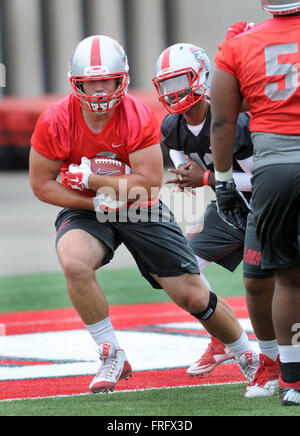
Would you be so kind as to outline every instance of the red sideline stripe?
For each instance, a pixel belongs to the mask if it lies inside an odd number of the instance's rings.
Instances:
[[[4,325],[6,329],[6,335],[26,334],[42,332],[65,331],[69,330],[84,329],[84,325],[76,312],[72,307],[67,309],[18,312],[13,313],[0,314],[0,324]],[[182,322],[189,322],[194,320],[193,317],[173,303],[152,303],[148,304],[124,305],[111,306],[110,311],[110,317],[115,329],[122,329],[135,327],[139,325],[149,325],[165,323]],[[249,318],[244,297],[226,299],[236,314],[240,318]]]
[[[228,383],[246,382],[241,372],[235,364],[229,364],[216,367],[213,374],[199,377],[189,377],[186,373],[186,369],[180,369],[138,372],[133,374],[133,377],[129,381],[124,380],[120,381],[117,386],[116,391],[132,391],[136,390],[160,388],[209,385]],[[90,393],[88,387],[93,377],[71,377],[69,378],[28,380],[0,382],[0,401],[15,399],[35,398],[55,396],[76,395]]]
[[[17,360],[19,361],[9,360],[0,360],[0,365],[14,365],[21,366],[19,365],[30,366],[35,366],[46,365],[50,365],[54,364],[53,362],[35,361],[23,361]]]

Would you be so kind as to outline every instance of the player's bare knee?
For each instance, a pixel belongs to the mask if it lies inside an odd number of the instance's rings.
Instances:
[[[244,283],[247,294],[251,297],[254,297],[261,294],[262,290],[262,280],[260,280],[253,278],[244,278]]]
[[[209,303],[210,297],[210,291],[202,281],[199,276],[195,275],[187,276],[186,285],[186,300],[185,302],[186,310],[191,313],[202,313],[207,307]]]
[[[184,304],[186,310],[190,313],[202,313],[205,309],[209,303],[210,295],[208,288],[206,288],[198,276],[189,276],[186,282],[186,288]]]
[[[87,283],[93,276],[94,273],[92,268],[88,265],[80,260],[71,258],[68,258],[61,261],[64,274],[68,282],[73,284],[79,286],[83,283]]]
[[[292,293],[294,288],[297,292],[299,292],[300,282],[300,265],[287,269],[278,270],[275,272],[276,278],[276,282],[278,286],[279,287],[281,287],[288,288]]]
[[[186,303],[187,307],[187,311],[190,313],[201,313],[205,310],[209,303],[210,295],[209,296],[209,291],[205,292],[200,292],[196,287],[187,297]]]

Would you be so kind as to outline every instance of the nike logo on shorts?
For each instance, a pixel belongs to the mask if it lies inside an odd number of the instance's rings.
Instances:
[[[184,263],[184,261],[181,265],[181,268],[185,269],[186,268],[191,265],[192,262]]]

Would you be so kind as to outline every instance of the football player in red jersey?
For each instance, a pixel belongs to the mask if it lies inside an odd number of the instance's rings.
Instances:
[[[285,0],[262,0],[262,5],[265,10],[273,14],[273,18],[221,44],[216,59],[217,68],[213,81],[211,93],[213,118],[212,127],[212,142],[216,174],[216,191],[218,204],[222,214],[233,224],[237,226],[243,221],[245,208],[232,177],[232,157],[236,122],[242,100],[246,99],[252,115],[250,126],[254,148],[252,209],[262,252],[262,267],[267,270],[273,270],[275,275],[275,292],[273,300],[273,318],[276,335],[279,346],[281,372],[280,379],[280,391],[281,405],[300,405],[300,347],[295,338],[295,328],[299,325],[300,301],[300,171],[300,136],[299,113],[300,92],[299,81],[300,49],[300,2],[289,2]]]
[[[110,37],[99,35],[83,39],[76,48],[71,59],[69,76],[74,92],[49,108],[41,115],[32,138],[32,145],[30,157],[30,178],[33,191],[40,200],[64,208],[59,214],[56,222],[57,236],[57,251],[66,279],[68,291],[73,304],[99,348],[101,368],[89,387],[93,393],[106,392],[114,389],[118,380],[131,376],[131,368],[124,351],[119,345],[110,320],[107,300],[96,280],[95,271],[110,261],[119,245],[124,243],[133,256],[142,274],[154,288],[164,289],[171,299],[201,322],[211,335],[226,343],[232,343],[240,338],[242,331],[230,307],[213,293],[200,279],[199,270],[194,254],[172,214],[161,202],[155,201],[162,183],[163,169],[159,124],[151,110],[140,101],[127,94],[129,81],[127,57],[122,47]],[[98,189],[102,187],[113,189],[119,201],[121,185],[126,187],[126,195],[134,188],[144,192],[150,219],[145,222],[135,222],[117,219],[100,222],[94,210],[94,198]],[[118,177],[92,174],[90,160],[100,153],[117,154],[118,158],[132,168],[132,174]],[[62,183],[56,180],[60,172]],[[152,222],[153,208],[157,212]]]

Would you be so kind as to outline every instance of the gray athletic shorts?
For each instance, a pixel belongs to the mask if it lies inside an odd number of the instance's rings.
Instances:
[[[220,216],[217,210],[216,202],[212,201],[208,206],[204,214],[189,234],[187,238],[192,248],[198,257],[208,261],[216,263],[232,272],[236,269],[243,259],[243,251],[245,234],[238,229],[236,229],[225,222]]]
[[[100,223],[96,217],[96,213],[77,209],[64,209],[59,214],[55,224],[57,232],[56,244],[61,237],[69,231],[75,229],[81,229],[92,235],[106,245],[109,249],[109,253],[102,265],[103,266],[109,263],[112,259],[117,248],[123,243],[133,256],[141,273],[155,289],[161,289],[161,286],[152,278],[151,273],[161,277],[177,277],[186,274],[199,274],[199,268],[194,254],[180,228],[176,223],[173,214],[168,222],[144,222],[132,223],[128,222]],[[162,210],[164,206],[161,202],[158,207]]]
[[[208,207],[204,215],[192,230],[188,236],[188,240],[196,255],[208,261],[216,263],[232,272],[234,271],[243,260],[244,277],[250,278],[263,279],[269,278],[273,276],[273,272],[262,270],[261,265],[261,255],[260,246],[256,234],[256,227],[253,219],[253,215],[250,213],[248,219],[246,235],[241,231],[232,227],[222,220],[217,212],[216,202],[212,202]]]

